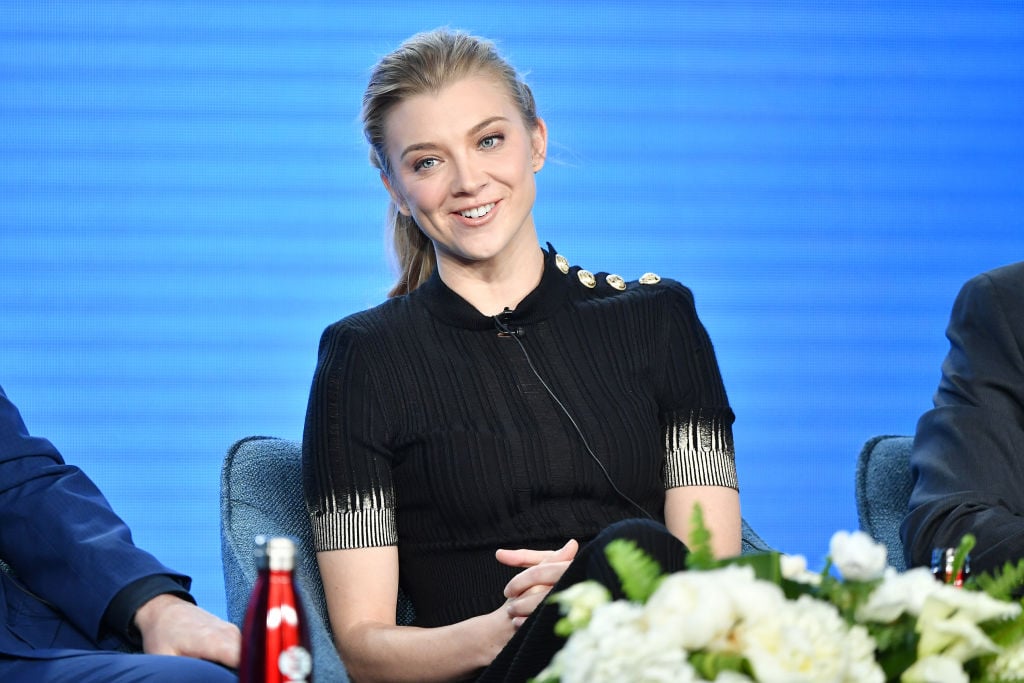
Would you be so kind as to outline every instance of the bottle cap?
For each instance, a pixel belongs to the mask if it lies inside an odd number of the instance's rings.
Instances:
[[[293,539],[285,536],[273,536],[259,535],[255,537],[254,558],[257,569],[264,569],[290,571],[295,568],[296,545]]]

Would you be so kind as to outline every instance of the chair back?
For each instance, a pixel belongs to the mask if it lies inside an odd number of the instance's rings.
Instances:
[[[316,561],[311,528],[303,497],[301,471],[301,446],[298,442],[264,436],[251,436],[237,441],[227,452],[221,474],[221,548],[229,620],[241,627],[257,573],[253,558],[254,540],[257,535],[285,535],[294,538],[297,544],[296,579],[306,610],[312,644],[315,676],[318,683],[348,683],[349,679],[331,638],[322,581]]]
[[[889,565],[901,571],[906,568],[903,544],[900,535],[900,526],[907,511],[913,484],[909,461],[914,437],[906,436],[882,435],[873,437],[866,442],[860,451],[856,468],[855,495],[860,528],[868,533],[877,541],[886,545]]]

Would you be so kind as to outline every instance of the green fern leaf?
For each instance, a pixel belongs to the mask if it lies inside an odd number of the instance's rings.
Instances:
[[[711,570],[717,566],[711,547],[711,534],[705,525],[701,505],[695,504],[693,510],[691,520],[691,533],[689,547],[689,552],[686,558],[686,568],[693,570]]]
[[[969,581],[969,587],[982,590],[994,598],[1004,600],[1012,600],[1024,584],[1024,557],[1015,563],[1009,561],[1000,569],[996,569],[989,573],[983,573],[973,576]]]
[[[620,580],[624,593],[629,600],[643,604],[657,588],[663,577],[663,571],[661,565],[632,541],[627,539],[615,539],[606,546],[605,553],[609,563]]]

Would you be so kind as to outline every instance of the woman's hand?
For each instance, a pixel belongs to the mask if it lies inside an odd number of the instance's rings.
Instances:
[[[504,593],[507,600],[504,608],[516,629],[520,626],[548,594],[552,587],[561,577],[577,553],[579,546],[577,540],[571,539],[561,548],[554,551],[541,551],[525,549],[512,550],[500,548],[496,553],[496,560],[508,566],[526,568],[505,585]]]

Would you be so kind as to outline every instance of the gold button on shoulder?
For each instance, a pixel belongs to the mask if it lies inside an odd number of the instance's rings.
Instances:
[[[661,281],[661,277],[653,272],[648,272],[643,275],[638,280],[640,284],[649,285],[656,284]]]
[[[564,274],[568,274],[570,269],[570,265],[568,261],[564,256],[560,254],[556,254],[555,259],[555,263],[557,268]]]
[[[585,286],[589,288],[594,288],[596,285],[596,279],[594,275],[590,272],[581,268],[578,272],[578,277],[580,282]]]
[[[605,277],[607,283],[613,288],[617,290],[622,291],[626,289],[626,284],[623,278],[616,274],[610,274]]]

